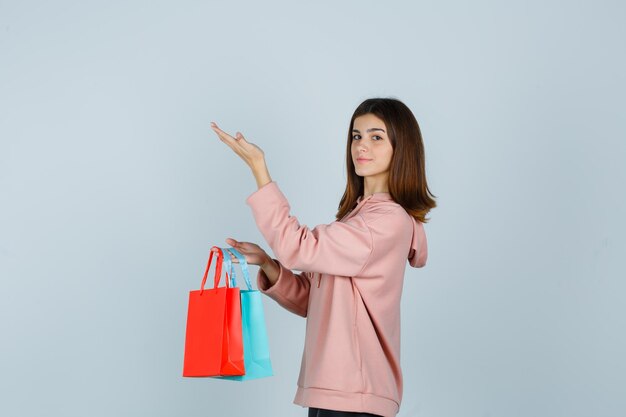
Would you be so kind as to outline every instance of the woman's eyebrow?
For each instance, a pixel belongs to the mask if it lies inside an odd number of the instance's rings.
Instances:
[[[370,128],[369,130],[368,128],[366,132],[368,133],[372,131],[381,131],[386,133],[384,129],[380,128]],[[360,133],[360,131],[356,129],[353,129],[353,132]]]

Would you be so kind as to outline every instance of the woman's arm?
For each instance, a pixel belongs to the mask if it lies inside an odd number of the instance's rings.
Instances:
[[[249,195],[246,201],[251,208],[258,228],[282,265],[290,269],[351,277],[359,276],[369,260],[374,247],[372,233],[365,217],[359,213],[344,222],[335,221],[329,224],[320,224],[311,229],[298,221],[297,217],[290,212],[290,205],[276,183],[272,181]],[[375,213],[374,217],[382,217],[381,213]]]

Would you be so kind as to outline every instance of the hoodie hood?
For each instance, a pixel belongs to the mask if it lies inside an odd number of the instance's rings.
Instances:
[[[417,220],[412,216],[408,216],[411,218],[413,227],[412,239],[407,259],[412,267],[420,268],[426,265],[428,252],[427,249],[427,241],[423,223]],[[377,192],[366,197],[360,196],[357,199],[357,207],[368,200],[377,201],[393,201],[390,193],[386,192]]]
[[[407,258],[411,266],[419,268],[424,266],[426,264],[428,252],[427,247],[427,241],[423,223],[411,216],[413,223],[413,234],[409,253]]]

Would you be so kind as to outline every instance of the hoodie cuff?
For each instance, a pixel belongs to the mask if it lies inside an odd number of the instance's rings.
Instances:
[[[302,317],[306,317],[307,313],[308,297],[308,286],[302,284],[302,280],[306,281],[307,278],[297,276],[290,270],[286,268],[276,259],[272,258],[280,267],[278,278],[276,282],[272,285],[261,267],[257,275],[257,286],[260,292],[270,297],[287,310]]]
[[[252,206],[255,201],[259,199],[268,199],[268,194],[277,193],[282,194],[278,187],[276,181],[271,181],[255,191],[249,195],[246,199],[246,204]]]
[[[279,273],[277,281],[272,285],[269,279],[266,274],[262,268],[259,268],[257,276],[257,286],[260,291],[265,294],[269,296],[273,295],[278,292],[280,292],[284,280],[280,279],[284,277],[283,268],[284,268],[280,262],[273,258],[271,259],[279,265]]]

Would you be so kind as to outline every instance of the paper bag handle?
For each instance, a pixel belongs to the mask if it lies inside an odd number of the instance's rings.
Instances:
[[[235,255],[238,260],[243,273],[246,284],[248,290],[252,290],[252,287],[249,274],[248,264],[244,256],[238,251],[232,247],[227,248],[223,248]],[[227,263],[231,265],[231,260],[224,254]],[[232,265],[232,274],[235,278],[235,272],[234,265]]]
[[[221,277],[223,258],[222,253],[218,246],[213,246],[210,250],[210,254],[206,269],[203,278],[201,285],[201,290],[200,295],[204,294],[203,293],[207,278],[211,263],[212,263],[213,254],[216,253],[217,257],[215,273],[214,280],[214,290],[218,284]],[[226,284],[228,288],[228,278]]]

